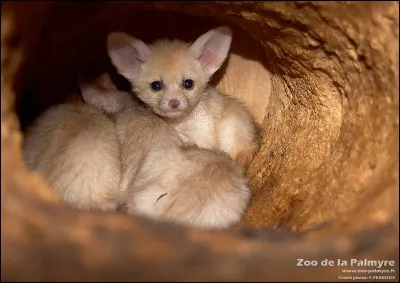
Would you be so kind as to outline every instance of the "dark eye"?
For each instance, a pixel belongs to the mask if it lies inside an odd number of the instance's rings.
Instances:
[[[189,90],[193,88],[194,86],[194,81],[190,79],[187,79],[183,81],[183,86],[184,88]]]
[[[160,91],[163,87],[163,85],[161,81],[154,81],[150,83],[150,86],[153,91]]]

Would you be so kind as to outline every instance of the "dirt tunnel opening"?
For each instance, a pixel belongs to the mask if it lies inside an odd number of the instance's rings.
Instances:
[[[295,258],[343,258],[352,256],[397,258],[398,242],[398,3],[357,2],[333,3],[294,2],[140,3],[26,3],[2,3],[2,271],[2,278],[14,280],[35,279],[49,280],[82,278],[93,280],[159,279],[164,280],[290,280],[294,278],[333,280],[339,275],[337,269],[308,271],[296,269]],[[73,211],[64,204],[36,173],[28,172],[21,159],[21,143],[25,127],[46,108],[65,101],[70,93],[76,91],[76,74],[81,73],[94,76],[105,70],[112,71],[106,52],[105,39],[108,33],[119,29],[148,42],[164,36],[192,41],[204,32],[221,24],[229,25],[234,30],[231,54],[226,64],[214,77],[213,82],[219,89],[240,98],[249,108],[262,127],[262,145],[247,173],[251,181],[252,199],[240,227],[217,232],[202,231],[153,222],[116,213],[103,215]],[[50,262],[55,266],[52,272],[46,272],[45,267]],[[55,265],[67,257],[69,265]],[[35,253],[42,260],[32,260]],[[180,270],[172,274],[171,268]]]

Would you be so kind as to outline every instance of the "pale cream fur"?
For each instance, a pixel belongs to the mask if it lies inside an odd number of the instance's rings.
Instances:
[[[224,228],[239,221],[247,206],[250,198],[250,191],[247,185],[247,180],[242,169],[238,166],[224,152],[201,149],[196,146],[185,147],[175,129],[151,111],[134,102],[131,96],[115,88],[107,75],[102,75],[99,80],[91,85],[83,85],[85,100],[111,115],[116,124],[116,131],[120,143],[122,179],[119,198],[119,202],[128,213],[177,223],[196,227],[209,228]]]
[[[225,228],[239,221],[247,206],[250,198],[250,191],[242,169],[233,162],[228,156],[221,152],[205,150],[197,147],[184,147],[176,131],[170,125],[147,109],[135,103],[127,93],[118,91],[111,83],[108,76],[103,75],[98,81],[81,85],[84,99],[89,105],[79,104],[66,104],[53,107],[42,114],[28,130],[25,137],[23,150],[26,163],[33,170],[38,171],[72,207],[83,210],[115,210],[119,204],[129,213],[201,228]],[[111,120],[101,112],[111,115]]]
[[[75,104],[64,104],[52,107],[43,113],[28,129],[24,137],[23,148],[24,160],[30,169],[40,173],[51,186],[61,195],[64,200],[74,208],[82,210],[94,210],[111,211],[117,208],[117,194],[119,190],[120,173],[119,146],[113,122],[97,109],[85,104],[77,103]]]
[[[230,43],[230,29],[223,27],[210,31],[191,44],[175,40],[160,40],[151,45],[147,46],[138,39],[122,33],[112,33],[108,39],[108,50],[111,60],[121,74],[131,81],[138,96],[145,103],[157,114],[162,117],[178,131],[183,141],[188,144],[195,144],[203,148],[221,150],[228,154],[237,163],[246,169],[259,147],[258,131],[257,126],[252,116],[243,103],[232,97],[221,93],[214,88],[208,86],[208,82],[214,72],[221,66],[227,55]],[[180,112],[165,110],[164,101],[171,99],[178,99],[181,104]],[[151,89],[150,83],[157,80],[163,83],[163,89],[156,92]],[[182,87],[182,81],[189,78],[195,82],[194,87],[189,90]],[[136,54],[142,54],[140,60],[134,58]],[[129,47],[136,52],[128,52]],[[207,46],[207,39],[211,43]],[[202,58],[200,54],[205,54]]]
[[[137,106],[128,108],[116,115],[117,134],[121,142],[122,157],[122,170],[124,177],[124,193],[121,197],[121,202],[129,213],[201,228],[225,228],[239,221],[247,207],[250,197],[250,191],[247,185],[247,180],[242,169],[238,166],[224,153],[202,149],[195,146],[182,148],[182,143],[175,130],[164,121],[147,110]]]

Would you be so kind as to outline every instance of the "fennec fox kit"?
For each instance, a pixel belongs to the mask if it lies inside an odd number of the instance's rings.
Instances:
[[[114,126],[111,120],[99,110],[87,104],[78,102],[58,105],[50,108],[37,118],[26,131],[23,144],[23,154],[25,162],[31,170],[39,172],[44,178],[61,196],[64,200],[74,208],[81,210],[91,210],[114,211],[117,206],[117,197],[121,175],[120,171],[119,146]],[[81,86],[83,96],[87,95],[87,91],[92,91],[85,86]]]
[[[109,34],[107,39],[108,53],[112,63],[120,74],[130,81],[139,98],[157,114],[174,126],[183,141],[188,144],[193,143],[203,148],[221,150],[229,154],[234,161],[245,168],[248,166],[259,146],[257,127],[252,116],[244,105],[236,99],[221,93],[208,85],[209,80],[224,62],[228,54],[232,38],[231,30],[227,27],[219,27],[202,35],[192,44],[179,41],[160,40],[151,45],[147,45],[140,40],[124,33],[116,32]]]
[[[124,109],[114,114],[117,133],[121,145],[122,177],[120,202],[128,213],[182,224],[190,226],[206,228],[224,228],[239,221],[248,204],[250,195],[243,169],[237,165],[224,152],[201,149],[195,146],[185,147],[175,130],[162,119],[149,110],[134,102],[129,100],[129,95],[113,88],[107,90],[99,88],[93,88],[92,96],[97,92],[97,102],[104,100],[96,105],[103,109]],[[109,98],[115,97],[113,102]],[[94,99],[88,99],[89,103]]]

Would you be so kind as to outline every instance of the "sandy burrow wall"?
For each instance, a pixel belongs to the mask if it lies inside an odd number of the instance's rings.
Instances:
[[[154,223],[121,215],[102,215],[72,211],[64,205],[39,176],[28,172],[22,162],[20,150],[21,135],[18,130],[18,121],[13,109],[13,84],[21,59],[20,46],[33,53],[41,24],[46,24],[46,15],[52,8],[44,4],[29,9],[19,7],[16,24],[5,16],[9,9],[2,10],[2,226],[2,271],[2,278],[27,279],[82,279],[121,280],[125,278],[180,280],[190,279],[275,280],[306,278],[315,279],[337,274],[340,268],[317,271],[296,268],[293,262],[299,257],[318,258],[362,256],[390,257],[398,250],[398,224],[398,204],[398,3],[359,2],[325,3],[285,3],[281,2],[249,3],[222,3],[212,4],[196,3],[173,5],[165,3],[128,5],[124,9],[108,3],[107,9],[129,14],[129,9],[150,8],[180,11],[190,14],[215,16],[240,25],[264,47],[274,77],[270,102],[263,125],[263,144],[249,171],[254,195],[246,220],[249,225],[273,227],[281,225],[293,230],[301,230],[326,221],[330,224],[315,232],[311,232],[299,238],[272,239],[269,235],[254,237],[238,232],[209,233]],[[362,230],[361,234],[349,235],[350,230]]]

